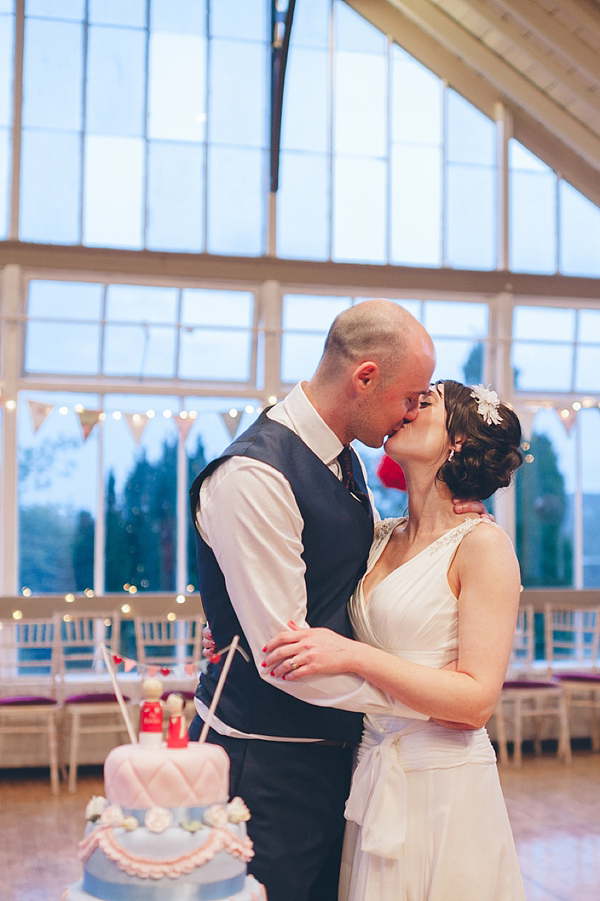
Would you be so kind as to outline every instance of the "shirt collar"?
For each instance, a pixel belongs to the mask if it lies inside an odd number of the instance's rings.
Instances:
[[[319,414],[308,398],[303,387],[303,383],[298,383],[286,397],[282,403],[285,413],[289,418],[294,430],[315,455],[328,465],[338,456],[344,446],[339,439]]]

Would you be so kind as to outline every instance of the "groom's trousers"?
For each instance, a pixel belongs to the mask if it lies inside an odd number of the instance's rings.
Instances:
[[[251,813],[248,832],[254,843],[255,855],[247,870],[266,886],[269,901],[336,901],[344,825],[344,806],[349,792],[353,749],[342,745],[249,740],[225,737],[210,730],[208,740],[224,747],[230,758],[230,796],[242,796]],[[203,723],[197,716],[190,726],[190,738],[197,738]]]

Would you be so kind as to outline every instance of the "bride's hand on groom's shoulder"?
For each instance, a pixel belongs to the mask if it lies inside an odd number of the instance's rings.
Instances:
[[[290,620],[288,631],[282,631],[268,641],[263,650],[266,655],[262,665],[273,678],[281,678],[287,681],[293,681],[308,675],[352,672],[352,648],[357,646],[354,642],[328,629],[320,628],[299,627]]]

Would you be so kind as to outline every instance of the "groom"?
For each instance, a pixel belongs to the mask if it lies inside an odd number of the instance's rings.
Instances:
[[[268,410],[195,480],[189,495],[196,530],[200,593],[217,648],[227,646],[235,633],[254,661],[249,664],[235,655],[207,740],[224,746],[231,760],[231,795],[241,795],[253,814],[248,826],[257,853],[249,869],[266,886],[269,901],[336,901],[345,807],[349,789],[353,748],[361,738],[362,712],[425,718],[354,675],[318,676],[291,683],[273,680],[262,664],[264,643],[293,620],[297,625],[324,626],[350,637],[346,603],[364,572],[373,534],[373,513],[361,463],[349,445],[355,438],[372,447],[380,447],[387,435],[417,416],[420,395],[428,390],[435,363],[434,347],[428,333],[406,310],[391,301],[371,299],[346,310],[336,318],[327,336],[323,356],[311,380],[297,385],[284,400]],[[197,741],[223,664],[215,662],[201,678],[196,694],[197,714],[190,727],[190,738]]]

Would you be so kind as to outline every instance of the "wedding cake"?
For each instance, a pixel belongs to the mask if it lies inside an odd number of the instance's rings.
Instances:
[[[65,891],[60,901],[89,901],[94,898],[109,901],[170,901],[197,899],[248,901],[267,901],[264,889],[246,870],[254,852],[252,843],[246,832],[246,822],[251,815],[240,797],[228,801],[229,758],[221,746],[191,743],[186,747],[152,747],[136,744],[118,746],[109,753],[104,765],[105,797],[93,797],[86,809],[88,824],[79,852],[83,867],[83,879]]]

